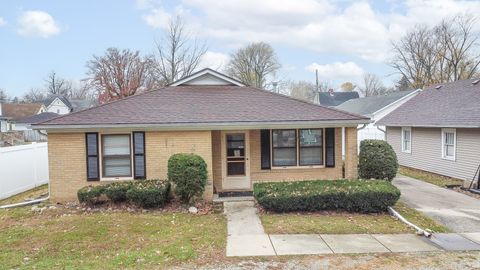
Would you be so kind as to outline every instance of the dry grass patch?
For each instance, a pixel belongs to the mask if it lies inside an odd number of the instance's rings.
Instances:
[[[449,186],[462,185],[463,181],[461,180],[436,174],[415,169],[406,167],[400,167],[399,172],[400,174],[426,182],[436,185],[440,187],[445,187]]]
[[[202,264],[212,260],[225,257],[226,233],[226,223],[222,214],[195,215],[184,213],[165,212],[129,213],[124,211],[110,212],[87,212],[71,210],[60,207],[46,210],[42,213],[32,212],[29,207],[0,210],[0,242],[3,248],[0,254],[1,268],[40,269],[71,269],[75,268],[90,269],[156,269],[191,262]]]
[[[331,212],[323,211],[325,212],[306,213],[308,212],[278,214],[267,212],[262,212],[260,217],[267,233],[272,234],[389,234],[414,233],[415,231],[402,222],[387,213],[373,214],[363,214],[339,212]],[[447,232],[448,229],[440,225],[431,219],[412,209],[398,202],[394,208],[408,220],[423,228],[428,228],[438,232]]]

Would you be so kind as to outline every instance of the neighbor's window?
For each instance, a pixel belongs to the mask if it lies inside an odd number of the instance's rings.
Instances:
[[[299,129],[299,166],[312,165],[323,165],[323,135],[322,133],[323,129]]]
[[[409,153],[411,153],[411,128],[407,127],[403,127],[402,130],[402,139],[402,152]]]
[[[297,166],[297,161],[296,157],[297,155],[297,145],[296,132],[295,128],[290,130],[272,130],[272,166]]]
[[[132,177],[131,156],[130,135],[126,134],[114,134],[110,135],[102,135],[102,173],[103,177]]]
[[[442,129],[442,156],[444,159],[455,160],[456,144],[456,130],[454,129]]]

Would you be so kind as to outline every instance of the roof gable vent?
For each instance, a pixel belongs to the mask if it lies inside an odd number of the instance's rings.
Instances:
[[[473,85],[477,85],[480,81],[480,79],[477,79],[472,82]]]
[[[441,89],[443,86],[444,85],[438,85],[434,88],[437,90]]]

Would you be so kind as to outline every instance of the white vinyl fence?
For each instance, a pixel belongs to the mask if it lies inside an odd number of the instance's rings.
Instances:
[[[48,171],[48,146],[46,142],[42,143],[34,143],[26,145],[3,147],[0,148],[0,199],[6,198],[44,184],[48,183],[49,176]]]

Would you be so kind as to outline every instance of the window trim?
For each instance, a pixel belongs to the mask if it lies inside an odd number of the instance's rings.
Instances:
[[[300,167],[319,166],[326,165],[324,164],[325,156],[324,146],[325,138],[324,129],[322,128],[303,128],[297,130],[298,136],[297,140],[298,146],[298,166]],[[300,144],[300,134],[302,130],[320,130],[321,132],[321,139],[322,141],[321,146],[313,146],[315,147],[309,146],[303,146],[303,148],[320,148],[321,154],[321,163],[317,164],[312,164],[302,165],[300,155],[302,146]]]
[[[133,161],[134,163],[133,155],[132,136],[132,132],[128,132],[130,133],[99,133],[100,140],[99,141],[99,158],[100,158],[99,162],[101,166],[100,167],[100,181],[125,180],[133,180],[134,178],[134,168]],[[104,136],[121,136],[121,135],[125,136],[126,135],[130,136],[129,137],[130,157],[130,175],[120,176],[105,176],[104,173],[104,146],[103,148],[104,140]]]
[[[412,131],[411,127],[402,127],[401,130],[401,152],[405,153],[409,153],[410,154],[412,150]],[[405,149],[405,132],[403,131],[409,131],[410,136],[409,138],[410,146],[409,144],[409,149]]]
[[[456,133],[456,129],[454,128],[442,128],[441,131],[441,147],[442,151],[441,155],[442,159],[446,160],[455,161],[456,159],[457,139]],[[445,150],[445,143],[446,133],[453,133],[454,138],[453,147],[453,156],[446,156]]]
[[[292,128],[287,129],[270,129],[270,161],[271,169],[295,169],[316,168],[325,168],[326,149],[325,144],[325,128],[298,128],[296,129]],[[296,165],[292,165],[276,166],[274,165],[273,144],[273,130],[295,130],[296,140]],[[300,130],[310,130],[318,129],[322,130],[322,164],[316,165],[300,165],[300,143],[299,136]]]
[[[298,167],[298,129],[272,129],[271,132],[271,162],[272,168],[279,168],[294,167]],[[293,147],[274,147],[273,144],[273,132],[276,131],[293,131],[291,130],[295,131],[295,146]],[[284,148],[289,149],[295,148],[295,165],[281,165],[283,166],[274,165],[274,149],[286,149]]]

